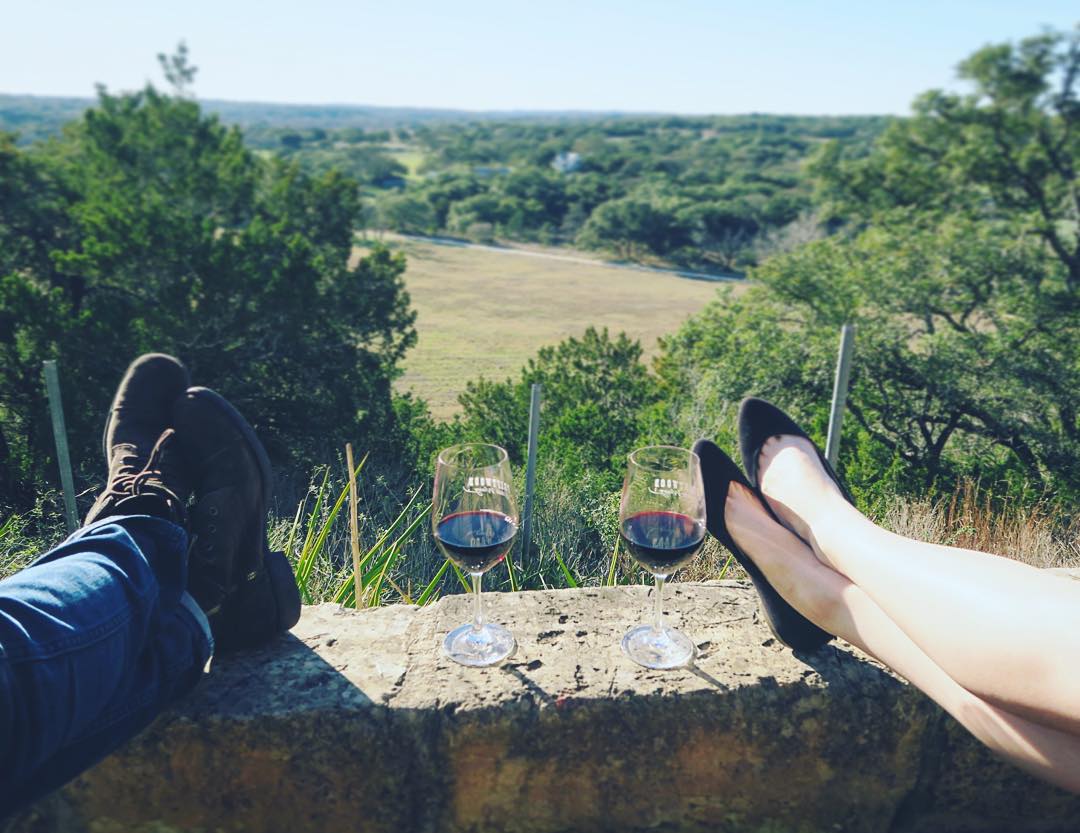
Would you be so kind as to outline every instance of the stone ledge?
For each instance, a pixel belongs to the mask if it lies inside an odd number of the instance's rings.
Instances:
[[[513,628],[520,647],[501,668],[464,669],[440,656],[444,632],[468,618],[468,598],[454,595],[426,608],[398,606],[353,613],[329,604],[307,608],[294,631],[266,650],[219,661],[207,683],[126,747],[14,822],[11,831],[326,831],[437,831],[688,830],[753,831],[1043,831],[1080,829],[1080,800],[996,761],[926,697],[844,644],[798,658],[774,640],[758,616],[755,592],[743,582],[672,585],[668,607],[673,621],[694,639],[700,652],[692,668],[663,672],[643,670],[621,656],[617,640],[646,613],[649,590],[639,587],[485,595],[491,616]]]

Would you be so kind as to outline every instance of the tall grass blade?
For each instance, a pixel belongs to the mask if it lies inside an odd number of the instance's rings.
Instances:
[[[472,588],[470,583],[466,578],[464,574],[457,565],[450,562],[446,563],[450,563],[461,585],[466,593],[472,593]]]
[[[421,490],[418,489],[408,503],[375,544],[360,560],[360,594],[355,593],[355,575],[350,575],[336,591],[333,600],[347,606],[349,595],[352,594],[355,606],[360,607],[371,576],[385,573],[386,561],[391,558],[396,559],[396,553],[429,513],[431,508],[430,503],[414,518],[400,535],[387,547],[386,543],[392,533],[401,525]],[[402,593],[403,598],[408,598]]]
[[[512,564],[512,560],[509,553],[504,559],[512,592],[516,592],[518,589],[517,579],[515,575],[516,571]]]
[[[336,518],[342,507],[349,491],[348,484],[342,490],[337,499],[307,551],[302,554],[298,568],[298,584],[300,577],[299,573],[303,572],[303,578],[302,593],[310,598],[307,587],[315,560],[322,552],[327,538]],[[321,506],[323,495],[321,489],[317,507]],[[311,538],[311,529],[307,538]],[[326,483],[324,477],[324,489]],[[313,511],[313,520],[315,515]]]
[[[614,586],[618,556],[621,543],[621,537],[616,539],[611,559],[609,563],[608,570],[603,583],[604,586]]]
[[[307,495],[298,505],[285,547],[285,551],[288,556],[291,556],[294,550],[295,541],[299,526],[302,513],[307,501]]]
[[[408,539],[423,520],[430,510],[430,503],[410,524],[394,542],[388,550],[381,569],[378,574],[372,593],[372,598],[376,605],[380,596],[382,583],[389,569],[399,556],[404,542]]]
[[[375,578],[369,592],[369,587],[365,586],[364,596],[366,600],[365,606],[370,606],[372,607],[380,605],[382,587],[387,571],[396,560],[400,552],[399,548],[391,547],[383,561],[382,567]]]
[[[398,594],[400,598],[400,602],[404,604],[411,605],[414,603],[409,593],[402,589],[390,576],[386,576],[385,580]]]
[[[423,489],[418,488],[413,494],[408,502],[395,519],[375,543],[361,559],[360,566],[364,567],[367,561],[383,548],[386,542],[396,529],[403,522],[408,511],[413,505]],[[418,517],[422,519],[430,510],[430,503]]]
[[[314,552],[312,548],[313,541],[316,534],[316,522],[320,512],[328,482],[329,468],[324,471],[324,476],[316,497],[315,504],[308,518],[304,543],[297,562],[296,573],[297,583],[304,601],[310,604],[312,600],[308,589],[308,585],[314,562]]]
[[[443,564],[432,579],[417,598],[415,603],[420,606],[427,604],[434,594],[440,584],[450,565],[450,561],[444,560]]]
[[[315,519],[317,518],[328,483],[329,473],[329,467],[324,467],[324,476],[316,495],[316,501],[308,520],[305,531],[305,540],[303,545],[302,552],[309,549],[315,534]]]
[[[553,553],[562,572],[567,582],[568,587],[573,588],[579,588],[579,582],[574,578],[557,550],[554,550]]]

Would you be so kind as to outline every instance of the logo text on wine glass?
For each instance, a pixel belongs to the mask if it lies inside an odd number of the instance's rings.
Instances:
[[[677,497],[681,495],[682,488],[682,484],[677,480],[666,478],[654,478],[649,489],[650,493],[663,497]]]
[[[494,494],[504,497],[508,497],[510,492],[509,484],[499,479],[490,477],[482,477],[470,476],[467,479],[464,491],[468,493],[479,495]]]

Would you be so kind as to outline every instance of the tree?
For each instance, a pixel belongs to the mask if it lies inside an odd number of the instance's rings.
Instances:
[[[543,384],[543,416],[541,422],[541,444],[546,456],[604,475],[613,489],[624,471],[624,455],[632,449],[644,410],[656,400],[658,392],[654,381],[641,361],[642,347],[622,333],[612,339],[606,330],[588,328],[580,339],[570,338],[553,347],[542,348],[534,359],[530,359],[517,381],[494,382],[482,379],[469,383],[459,399],[464,409],[463,427],[467,435],[505,446],[516,464],[524,459],[531,387],[535,383]]]
[[[875,151],[863,159],[846,160],[839,144],[829,144],[815,163],[821,193],[836,215],[868,222],[898,208],[913,208],[943,216],[960,212],[981,220],[1007,219],[1024,232],[1041,238],[1065,268],[1069,289],[1080,289],[1080,236],[1076,231],[1080,216],[1080,102],[1077,98],[1077,82],[1080,75],[1080,27],[1071,34],[1051,32],[1023,40],[1019,45],[1005,44],[984,47],[959,65],[959,77],[971,83],[971,93],[927,92],[916,101],[914,118],[895,122],[882,137]]]
[[[436,227],[441,228],[447,227],[449,213],[452,205],[475,195],[484,193],[485,189],[475,178],[444,175],[433,179],[425,188],[423,195],[430,204],[434,213]]]
[[[0,145],[0,450],[6,449],[6,488],[0,503],[26,505],[36,487],[54,472],[40,381],[41,360],[59,359],[74,455],[98,476],[101,463],[97,437],[109,396],[126,364],[140,352],[165,349],[185,359],[198,382],[225,390],[258,429],[278,463],[308,462],[345,437],[372,446],[392,433],[391,384],[399,360],[415,337],[403,283],[404,259],[381,249],[350,266],[354,228],[360,205],[354,182],[334,172],[315,178],[284,162],[263,163],[244,148],[240,133],[201,113],[196,102],[147,89],[117,97],[100,90],[98,103],[57,142],[20,153],[7,138]]]
[[[773,288],[781,302],[805,310],[807,326],[833,334],[842,322],[855,322],[859,336],[858,361],[850,407],[853,416],[870,436],[932,479],[944,471],[949,457],[978,469],[1004,464],[1036,483],[1074,489],[1080,487],[1080,469],[1075,462],[1080,446],[1076,416],[1080,401],[1080,309],[1067,288],[1063,273],[1036,242],[1022,236],[1009,236],[993,226],[956,218],[928,228],[913,219],[899,226],[876,226],[849,243],[827,240],[766,263],[757,274]]]
[[[679,221],[691,230],[693,245],[690,251],[698,262],[713,263],[723,269],[734,270],[740,266],[740,259],[748,249],[759,229],[759,225],[750,206],[745,204],[722,202],[702,202],[688,205],[679,211]]]
[[[690,244],[693,230],[678,217],[678,206],[648,199],[629,197],[603,203],[594,210],[578,235],[577,243],[588,248],[611,248],[621,257],[632,259],[638,258],[646,252],[661,256]]]
[[[420,197],[410,193],[384,196],[378,203],[379,222],[382,228],[391,229],[407,233],[422,234],[432,232],[434,225],[434,213],[429,203]]]
[[[1064,271],[1036,240],[962,217],[928,224],[913,212],[905,223],[878,224],[849,239],[835,236],[771,258],[752,273],[758,284],[738,299],[717,300],[666,341],[659,366],[674,412],[660,416],[686,432],[732,436],[733,403],[749,393],[774,399],[823,433],[838,327],[847,322],[856,326],[856,345],[841,462],[851,470],[861,458],[868,468],[853,475],[869,488],[891,460],[903,461],[906,482],[919,488],[965,474],[999,485],[1028,482],[1066,502],[1080,495],[1080,306],[1067,288]],[[701,423],[702,414],[723,414],[725,422]]]
[[[566,191],[562,178],[549,171],[532,169],[510,174],[501,185],[500,189],[503,194],[517,203],[523,216],[522,225],[528,229],[536,229],[545,224],[556,226],[561,224],[567,209]]]
[[[446,218],[446,226],[449,230],[459,233],[464,233],[472,226],[479,223],[488,224],[493,227],[507,220],[511,211],[511,205],[506,201],[493,194],[481,193],[453,203]]]
[[[732,305],[714,304],[668,343],[660,373],[671,391],[705,377],[731,401],[751,392],[771,396],[822,428],[838,327],[853,322],[857,332],[847,435],[859,438],[843,452],[841,461],[868,483],[892,460],[902,461],[908,477],[920,486],[968,473],[1010,492],[1032,483],[1066,505],[1080,497],[1080,287],[1077,277],[1077,171],[1080,167],[1080,117],[1075,88],[1080,65],[1077,36],[1045,34],[1020,44],[986,47],[961,64],[961,75],[975,85],[971,95],[930,93],[919,99],[914,118],[894,124],[869,156],[846,160],[834,145],[816,164],[833,211],[849,218],[846,232],[767,260],[752,276],[761,284]]]
[[[198,68],[190,63],[188,48],[185,42],[181,40],[178,45],[175,53],[167,56],[163,53],[158,53],[157,58],[164,76],[178,97],[183,97],[189,94],[189,88],[193,84]]]

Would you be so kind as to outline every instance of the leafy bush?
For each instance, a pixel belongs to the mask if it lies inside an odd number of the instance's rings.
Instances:
[[[588,328],[580,339],[570,338],[553,347],[542,348],[527,364],[517,381],[494,382],[482,379],[468,383],[460,399],[464,412],[460,425],[466,437],[483,438],[506,447],[513,462],[520,463],[524,458],[531,387],[533,383],[543,384],[540,447],[545,455],[563,461],[568,468],[586,469],[606,476],[621,478],[624,459],[638,434],[642,412],[658,397],[655,385],[641,359],[641,345],[621,333],[613,339],[607,331]]]

